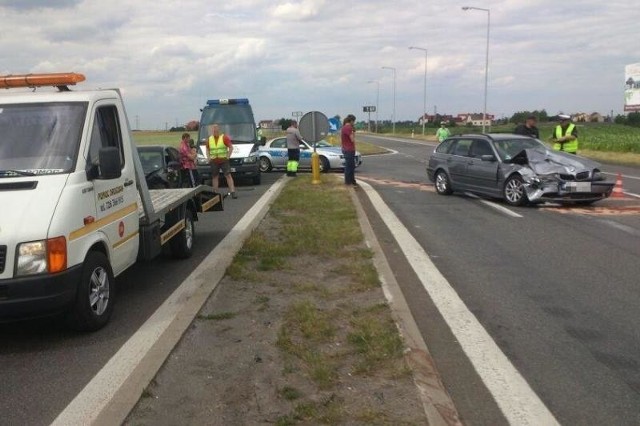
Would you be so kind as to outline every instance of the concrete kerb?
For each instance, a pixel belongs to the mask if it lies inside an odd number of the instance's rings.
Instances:
[[[54,421],[52,425],[88,424],[97,425],[121,425],[140,398],[144,390],[153,379],[186,330],[225,274],[226,270],[243,244],[264,217],[287,181],[283,175],[258,201],[243,217],[220,243],[106,364]]]
[[[52,425],[84,424],[101,425],[121,425],[137,402],[208,298],[218,285],[235,255],[266,214],[288,180],[284,176],[277,181],[243,217],[223,240],[106,364],[54,421]],[[426,415],[430,425],[460,425],[457,411],[441,381],[432,359],[370,224],[354,191],[352,197],[365,240],[374,253],[374,262],[381,280],[383,291],[391,307],[393,316],[404,339],[407,350],[405,356],[412,371]],[[374,191],[368,184],[361,182],[361,187],[367,191]]]
[[[429,425],[462,425],[456,408],[450,396],[444,386],[425,342],[411,313],[407,303],[361,204],[357,195],[353,191],[352,198],[357,211],[358,219],[366,242],[374,254],[373,260],[381,282],[384,295],[389,303],[393,317],[406,346],[405,358],[413,373],[414,382],[419,390],[419,394]],[[366,192],[374,191],[372,187],[361,180],[359,184]]]

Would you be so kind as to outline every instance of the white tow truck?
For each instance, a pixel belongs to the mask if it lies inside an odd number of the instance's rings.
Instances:
[[[0,76],[0,321],[28,318],[63,312],[70,326],[80,330],[98,330],[110,320],[115,300],[115,278],[138,260],[151,260],[166,250],[175,257],[186,258],[192,254],[195,222],[199,212],[222,210],[223,198],[210,187],[148,190],[121,96],[117,89],[73,90],[68,87],[86,79],[81,73],[54,73]]]

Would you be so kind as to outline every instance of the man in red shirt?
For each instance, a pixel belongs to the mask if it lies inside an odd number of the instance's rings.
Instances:
[[[233,151],[233,146],[230,138],[226,135],[220,133],[218,124],[213,124],[210,131],[211,135],[208,139],[206,144],[207,148],[206,152],[211,166],[212,186],[215,192],[218,192],[220,169],[223,172],[231,195],[233,199],[237,198],[235,190],[234,183],[230,168],[230,158]]]
[[[356,119],[354,115],[350,114],[343,120],[343,126],[341,130],[341,145],[345,163],[344,168],[344,177],[346,185],[351,185],[354,187],[358,187],[355,178],[355,155],[356,151],[355,142],[355,131],[354,124]]]

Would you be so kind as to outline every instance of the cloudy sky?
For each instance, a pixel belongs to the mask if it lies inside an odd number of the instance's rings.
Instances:
[[[291,117],[293,112],[321,111],[328,116],[352,114],[364,119],[363,105],[378,105],[379,120],[390,120],[393,112],[393,71],[382,67],[396,68],[396,120],[417,120],[423,110],[425,52],[409,46],[427,49],[427,111],[449,114],[483,111],[488,12],[479,10],[462,11],[462,5],[490,9],[490,38],[487,112],[501,117],[525,110],[545,109],[549,114],[581,112],[623,113],[624,65],[639,62],[640,6],[630,0],[224,0],[0,0],[0,74],[76,71],[87,75],[83,87],[121,87],[132,124],[142,129],[162,129],[199,118],[199,109],[207,99],[249,97],[257,120]]]

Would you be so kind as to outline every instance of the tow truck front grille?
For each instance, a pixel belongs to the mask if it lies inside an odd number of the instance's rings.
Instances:
[[[0,273],[4,272],[6,257],[7,246],[0,246]]]

